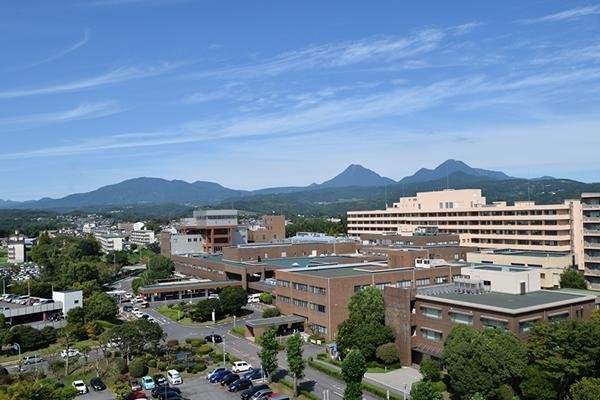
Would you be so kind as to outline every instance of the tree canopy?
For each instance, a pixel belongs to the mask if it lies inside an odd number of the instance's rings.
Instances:
[[[345,400],[358,400],[362,399],[362,379],[367,370],[365,358],[359,350],[352,350],[347,355],[343,361],[342,366],[342,376],[346,385],[343,398]]]
[[[277,356],[279,348],[279,344],[276,338],[276,327],[269,327],[264,333],[260,341],[261,349],[258,354],[261,361],[261,366],[268,378],[271,379],[272,375],[276,370],[278,365],[277,362]]]
[[[424,380],[413,384],[410,393],[412,400],[443,400],[444,398],[442,394],[437,391],[431,381]]]
[[[587,289],[587,284],[583,276],[577,271],[575,269],[569,268],[564,271],[560,276],[560,287],[564,288]]]
[[[447,369],[451,388],[458,395],[465,398],[478,392],[487,397],[494,398],[503,384],[512,384],[514,378],[522,376],[528,361],[526,347],[514,334],[491,328],[479,331],[467,326],[456,326],[447,337],[442,355],[444,363]]]
[[[110,321],[115,319],[118,313],[118,308],[115,299],[111,296],[103,292],[96,292],[87,299],[84,304],[84,313],[86,321],[99,320],[103,320]]]
[[[238,286],[230,286],[222,289],[219,295],[219,299],[223,312],[232,315],[238,315],[242,307],[247,304],[247,293],[242,287]]]

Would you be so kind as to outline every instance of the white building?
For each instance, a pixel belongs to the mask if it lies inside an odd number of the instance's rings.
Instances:
[[[139,245],[145,246],[149,244],[154,243],[156,239],[154,231],[150,230],[133,230],[129,237],[129,242]]]
[[[101,246],[103,253],[110,253],[115,251],[119,251],[123,250],[124,237],[121,233],[117,233],[111,232],[105,231],[107,232],[98,232],[94,233],[94,236]]]
[[[134,231],[142,231],[145,227],[145,223],[143,222],[137,222],[133,224],[132,229]]]
[[[533,268],[511,266],[493,265],[478,265],[460,268],[462,277],[472,281],[482,281],[485,289],[492,292],[516,294],[524,294],[529,292],[541,290],[541,284],[539,271]]]
[[[56,302],[62,303],[62,311],[64,316],[66,316],[69,310],[78,307],[83,307],[83,296],[81,290],[72,290],[68,291],[52,291],[52,299]]]
[[[24,235],[15,232],[15,234],[10,236],[8,240],[8,257],[7,261],[11,264],[16,264],[25,262],[25,253],[26,239]]]

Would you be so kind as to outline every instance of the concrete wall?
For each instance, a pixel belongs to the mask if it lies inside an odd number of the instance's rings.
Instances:
[[[525,292],[537,291],[541,289],[540,275],[538,270],[534,269],[529,269],[517,272],[507,270],[511,267],[504,267],[496,266],[503,269],[499,271],[468,267],[461,268],[461,274],[475,280],[489,281],[491,284],[491,291],[504,293],[517,294],[521,294],[521,283],[525,283],[526,288]]]

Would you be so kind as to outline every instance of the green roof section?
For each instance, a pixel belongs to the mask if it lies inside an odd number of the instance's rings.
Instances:
[[[569,293],[558,291],[541,290],[525,293],[527,294],[512,294],[495,292],[491,292],[479,294],[470,294],[453,292],[422,295],[417,294],[417,298],[421,296],[458,302],[464,302],[486,307],[493,307],[514,310],[531,307],[534,307],[567,301],[583,300],[587,297],[579,294]]]
[[[593,296],[600,297],[600,291],[589,290],[583,289],[563,288],[559,289],[560,292],[591,296]]]

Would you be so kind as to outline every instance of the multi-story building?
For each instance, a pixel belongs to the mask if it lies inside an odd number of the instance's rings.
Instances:
[[[425,268],[416,268],[412,266],[394,268],[389,266],[386,261],[359,262],[320,266],[285,269],[276,270],[276,277],[277,285],[275,289],[277,306],[283,314],[301,316],[306,319],[306,326],[311,333],[320,334],[328,340],[333,340],[337,333],[337,326],[348,317],[348,302],[354,293],[367,287],[372,286],[382,289],[387,286],[400,287],[415,287],[452,282],[455,276],[460,275],[460,266],[448,264]]]
[[[226,247],[247,242],[247,228],[238,224],[238,210],[194,210],[192,218],[186,218],[181,220],[176,227],[178,234],[187,235],[198,235],[203,239],[198,242],[198,247],[195,253],[216,253],[220,252]]]
[[[463,268],[461,274],[470,278],[456,278],[453,283],[413,288],[384,287],[386,324],[393,329],[402,364],[418,363],[425,357],[440,357],[444,342],[453,327],[459,324],[469,325],[477,329],[493,328],[509,331],[526,340],[528,332],[534,323],[542,321],[552,321],[564,319],[580,319],[590,317],[596,306],[596,296],[582,295],[553,290],[540,290],[539,283],[536,279],[537,274],[530,274],[525,267],[501,267],[484,265],[473,268]]]
[[[26,239],[24,235],[17,232],[14,234],[9,236],[8,241],[7,250],[8,248],[8,256],[7,261],[11,264],[16,264],[25,262],[26,245],[25,240]]]
[[[110,253],[123,250],[123,246],[125,238],[121,233],[108,231],[96,231],[94,234],[95,239],[98,241],[101,246],[102,251],[105,253]]]
[[[129,237],[129,242],[144,246],[155,242],[156,238],[155,237],[154,231],[150,230],[133,230]]]
[[[248,227],[248,242],[261,243],[265,243],[284,240],[286,236],[285,225],[285,215],[266,215],[261,218],[260,224]]]
[[[537,204],[531,201],[518,201],[510,205],[505,202],[494,202],[488,205],[480,189],[471,189],[449,190],[417,193],[414,197],[403,197],[396,203],[384,210],[360,211],[348,211],[348,234],[354,236],[369,234],[385,234],[406,235],[424,227],[437,227],[440,233],[459,234],[461,245],[468,245],[486,249],[507,249],[531,251],[571,253],[575,255],[575,263],[582,272],[587,268],[587,278],[591,285],[600,287],[600,273],[594,271],[600,264],[600,234],[595,232],[600,230],[600,194],[583,194],[581,199],[566,200],[559,204]],[[587,248],[584,255],[584,237]]]
[[[582,198],[583,224],[582,229],[584,260],[584,274],[592,289],[600,289],[600,193],[582,193]]]

